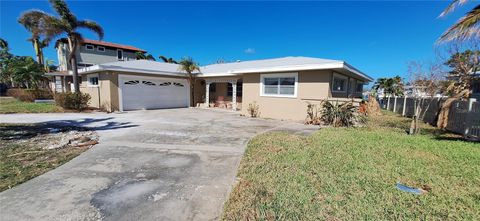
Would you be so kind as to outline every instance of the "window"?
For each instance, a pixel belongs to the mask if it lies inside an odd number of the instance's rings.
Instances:
[[[264,96],[292,97],[296,97],[296,93],[298,73],[288,73],[286,74],[261,74],[261,95]]]
[[[236,91],[237,89],[236,96],[239,97],[237,96],[242,96],[243,86],[242,82],[237,82]],[[232,84],[231,83],[227,83],[227,96],[232,96],[233,92]]]
[[[124,59],[123,56],[123,50],[118,49],[117,52],[117,59],[119,60],[123,60]]]
[[[134,85],[139,84],[139,81],[137,80],[131,80],[126,82],[123,84],[130,85]]]
[[[335,92],[346,92],[346,85],[347,79],[346,77],[342,77],[339,75],[335,74],[333,75],[332,86],[332,91]]]
[[[173,83],[169,82],[162,82],[164,83],[160,83],[159,86],[169,86]]]
[[[88,76],[87,79],[88,83],[87,81],[87,86],[92,87],[98,87],[99,83],[99,79],[98,75],[91,75],[93,76]]]
[[[150,81],[142,81],[143,84],[150,86],[156,86],[156,84]]]
[[[101,52],[105,52],[105,47],[101,46],[98,46],[97,49],[97,51]]]
[[[363,91],[363,83],[361,82],[357,82],[356,88],[355,92],[360,93],[364,92]]]
[[[179,87],[184,87],[184,85],[180,83],[174,82],[173,81],[173,85]]]
[[[94,46],[92,45],[87,45],[85,46],[86,50],[94,51],[92,50],[94,50]]]

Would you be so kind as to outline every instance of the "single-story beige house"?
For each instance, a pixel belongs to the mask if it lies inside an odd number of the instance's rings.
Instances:
[[[282,58],[215,64],[200,67],[200,72],[196,73],[197,79],[194,83],[194,102],[196,106],[229,108],[247,114],[248,105],[254,102],[259,106],[260,117],[280,119],[304,120],[306,116],[306,108],[308,103],[314,103],[326,99],[361,98],[363,86],[374,79],[343,61],[304,57],[286,57]],[[183,72],[179,71],[179,65],[145,60],[115,62],[91,66],[78,71],[82,78],[81,91],[91,95],[90,105],[110,111],[122,111],[144,109],[173,108],[189,107],[190,91],[189,83]]]

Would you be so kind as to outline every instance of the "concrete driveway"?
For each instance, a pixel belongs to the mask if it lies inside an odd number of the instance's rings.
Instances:
[[[100,143],[76,158],[58,168],[18,186],[0,193],[0,212],[1,220],[183,220],[217,220],[221,214],[222,207],[234,182],[237,168],[248,140],[258,133],[268,130],[287,130],[297,133],[310,133],[317,129],[297,123],[271,120],[251,119],[239,116],[239,114],[225,111],[196,109],[169,109],[107,114],[102,113],[88,114],[28,114],[0,115],[0,122],[23,123],[45,122],[90,127],[100,134]]]

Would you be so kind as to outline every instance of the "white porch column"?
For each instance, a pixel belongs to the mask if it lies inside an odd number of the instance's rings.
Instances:
[[[205,105],[208,109],[209,105],[209,94],[210,88],[209,90],[211,82],[207,81],[206,82],[205,86],[206,85],[205,89],[206,89],[205,104]]]
[[[230,82],[232,85],[232,110],[235,111],[237,110],[237,103],[236,99],[237,95],[236,97],[237,91],[237,81],[235,80]]]

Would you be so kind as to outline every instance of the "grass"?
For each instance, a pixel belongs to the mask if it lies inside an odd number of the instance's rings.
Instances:
[[[17,99],[9,97],[0,97],[0,114],[15,113],[42,113],[59,112],[63,112],[62,108],[59,107],[54,104],[42,103],[25,102],[17,100]]]
[[[385,115],[371,119],[365,128],[327,128],[306,137],[279,133],[270,133],[257,136],[249,143],[238,173],[239,180],[235,186],[225,206],[223,220],[413,220],[480,220],[480,144],[460,140],[458,136],[444,133],[424,124],[421,135],[408,136],[405,131],[411,123],[408,119],[387,113]],[[430,190],[422,195],[415,195],[397,190],[395,186],[396,182]]]
[[[31,179],[57,167],[74,158],[87,149],[89,147],[72,147],[68,146],[60,149],[45,150],[33,139],[42,136],[41,139],[44,139],[46,129],[38,125],[22,124],[0,124],[0,192]]]

